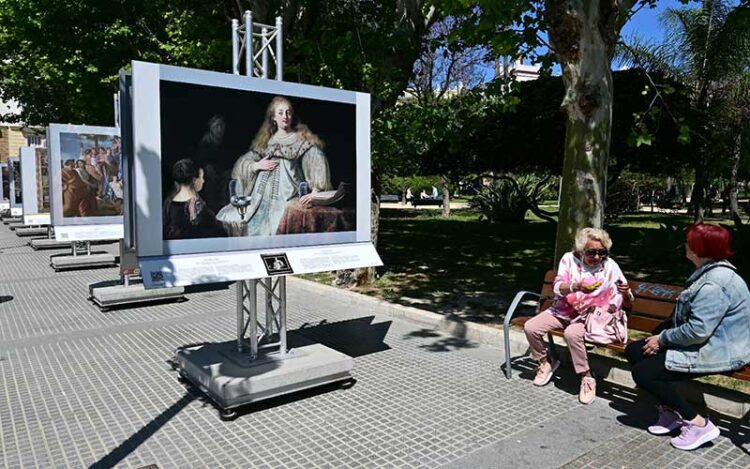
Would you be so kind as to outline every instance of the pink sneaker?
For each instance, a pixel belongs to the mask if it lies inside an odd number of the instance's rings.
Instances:
[[[595,399],[596,395],[596,380],[592,377],[584,376],[581,380],[581,385],[579,395],[579,400],[582,404],[587,405],[591,403]]]
[[[648,427],[648,432],[654,435],[665,435],[681,427],[682,425],[682,420],[679,414],[668,408],[663,406],[658,406],[658,419],[656,423]]]
[[[680,435],[671,439],[671,444],[676,448],[682,450],[693,450],[719,437],[721,431],[706,417],[706,425],[702,427],[688,422],[684,422]]]
[[[552,363],[548,360],[541,363],[536,371],[536,376],[534,380],[533,379],[533,384],[537,386],[544,386],[548,384],[558,367],[560,363],[556,361]]]

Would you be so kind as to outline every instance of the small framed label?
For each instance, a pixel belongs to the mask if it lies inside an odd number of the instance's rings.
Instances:
[[[292,274],[294,273],[287,257],[286,253],[281,253],[277,254],[260,254],[269,277],[270,276]]]

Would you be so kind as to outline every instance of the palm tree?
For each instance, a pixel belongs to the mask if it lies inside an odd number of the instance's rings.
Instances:
[[[649,43],[636,38],[620,49],[620,56],[628,65],[641,67],[648,71],[658,72],[683,85],[690,95],[691,107],[696,118],[691,133],[693,142],[695,181],[691,201],[691,207],[696,221],[702,221],[706,203],[705,193],[708,185],[709,161],[716,161],[711,156],[732,154],[731,164],[739,163],[740,136],[743,128],[748,126],[748,119],[742,116],[746,114],[741,106],[747,105],[747,74],[750,69],[750,8],[747,4],[735,5],[730,0],[702,0],[700,7],[668,9],[661,17],[667,39],[662,43]],[[736,211],[736,184],[733,185],[735,205],[732,209]],[[733,136],[729,139],[723,138],[728,130]],[[729,140],[732,145],[720,145]]]

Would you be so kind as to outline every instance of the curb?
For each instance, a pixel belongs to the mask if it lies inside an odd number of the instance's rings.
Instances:
[[[404,319],[416,324],[497,349],[503,350],[504,333],[503,329],[474,323],[454,320],[437,313],[401,305],[347,290],[295,277],[289,277],[290,283],[303,290],[325,291],[326,296],[335,298],[339,303],[362,309],[378,308],[378,312],[394,318]],[[695,381],[688,381],[683,386],[690,401],[725,415],[740,419],[750,412],[750,400],[747,395],[730,389]],[[590,359],[592,369],[605,380],[624,387],[635,389],[635,384],[625,363],[603,355],[591,354]],[[511,352],[512,356],[524,355],[529,351],[524,332],[511,328],[510,333]],[[555,343],[558,349],[558,354],[564,362],[569,361],[569,355],[563,351],[566,347],[563,339],[555,337]]]

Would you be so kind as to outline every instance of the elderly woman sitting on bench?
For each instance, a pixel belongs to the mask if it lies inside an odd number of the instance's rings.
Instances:
[[[616,314],[624,307],[629,307],[633,298],[624,275],[616,262],[608,256],[613,242],[606,231],[593,228],[584,228],[577,233],[575,240],[575,250],[564,255],[560,261],[554,285],[555,300],[553,306],[537,315],[525,323],[524,328],[532,353],[532,358],[539,363],[534,382],[538,387],[548,384],[560,362],[550,360],[544,338],[550,330],[563,329],[566,342],[570,351],[575,372],[581,376],[579,399],[582,404],[589,404],[594,400],[596,393],[596,381],[590,373],[584,338],[585,332],[585,323],[578,319],[582,312],[594,305],[605,308],[611,313]]]
[[[671,445],[682,450],[693,450],[718,437],[721,431],[707,418],[702,416],[677,392],[676,382],[688,380],[701,376],[739,369],[750,362],[750,293],[747,285],[727,258],[732,255],[730,232],[722,226],[709,224],[696,224],[687,229],[686,256],[695,267],[678,299],[673,316],[656,329],[651,337],[628,344],[625,354],[632,366],[633,379],[639,386],[657,399],[660,405],[658,421],[647,429],[654,435],[665,435],[679,429],[681,434],[671,439]]]

